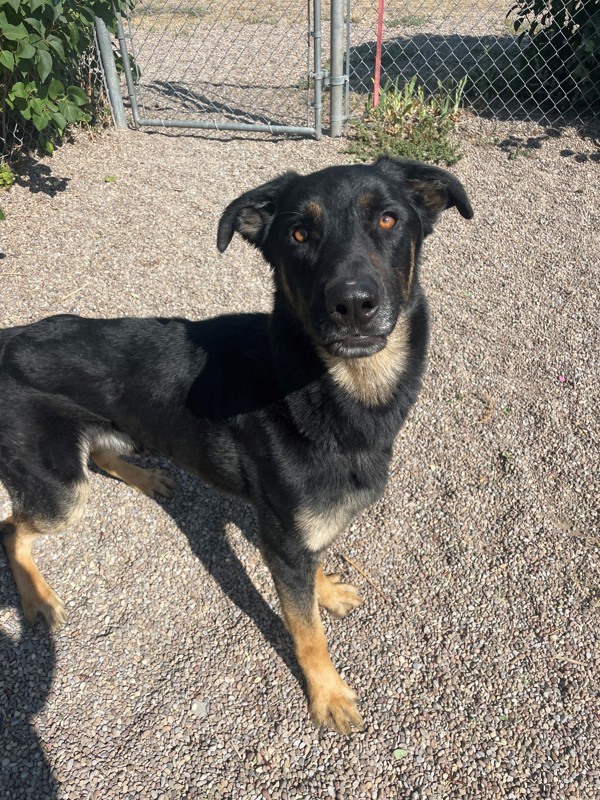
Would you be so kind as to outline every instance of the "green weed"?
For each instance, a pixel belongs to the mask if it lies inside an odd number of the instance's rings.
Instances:
[[[398,18],[394,18],[387,23],[388,27],[392,28],[399,27],[411,27],[425,25],[429,20],[428,16],[409,13]]]
[[[14,184],[15,180],[15,176],[12,170],[8,164],[0,161],[0,189],[9,189]]]
[[[449,140],[449,135],[454,129],[460,115],[462,98],[467,78],[460,79],[453,92],[439,82],[436,93],[428,95],[423,85],[417,84],[417,76],[400,88],[397,81],[389,82],[381,91],[378,107],[372,107],[372,98],[368,99],[363,119],[354,125],[354,136],[348,151],[361,161],[369,160],[379,155],[390,155],[452,165],[461,158],[460,148]]]

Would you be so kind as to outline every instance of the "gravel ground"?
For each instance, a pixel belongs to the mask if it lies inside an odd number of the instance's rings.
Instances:
[[[497,146],[481,127],[463,131],[465,158],[454,168],[469,190],[477,216],[471,223],[448,211],[424,249],[422,279],[431,303],[433,325],[429,367],[420,400],[398,440],[389,488],[381,502],[362,514],[333,547],[327,565],[359,584],[367,603],[347,620],[325,620],[334,661],[347,681],[359,691],[367,729],[349,738],[313,729],[269,576],[255,548],[256,524],[252,510],[171,467],[181,487],[174,501],[158,504],[115,481],[95,473],[92,498],[78,527],[38,543],[40,569],[67,603],[69,621],[57,636],[23,626],[14,585],[4,560],[0,567],[0,799],[11,800],[294,798],[543,798],[595,800],[600,796],[598,461],[599,334],[598,243],[600,193],[596,144],[570,131],[545,139],[536,128],[515,125],[494,131],[506,144]],[[214,246],[219,212],[236,195],[290,167],[305,172],[347,159],[337,142],[255,140],[108,132],[61,148],[0,199],[7,218],[1,225],[0,324],[21,324],[58,311],[110,316],[168,314],[198,317],[269,307],[269,274],[257,255],[239,240],[221,257]],[[343,558],[359,564],[376,589]],[[8,514],[6,494],[0,492],[0,512]]]

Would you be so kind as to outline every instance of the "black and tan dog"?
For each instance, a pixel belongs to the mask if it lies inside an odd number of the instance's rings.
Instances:
[[[417,396],[425,359],[428,332],[426,304],[417,280],[420,247],[440,212],[455,205],[465,219],[473,214],[461,182],[444,170],[418,163],[381,159],[372,165],[337,166],[304,176],[289,172],[239,197],[223,212],[218,231],[218,249],[224,252],[236,231],[260,250],[273,270],[275,289],[273,313],[223,316],[199,322],[165,318],[96,320],[64,315],[0,332],[0,478],[13,500],[12,515],[2,523],[3,542],[29,621],[41,614],[52,629],[64,620],[63,604],[36,568],[32,555],[33,537],[75,524],[88,493],[88,457],[103,470],[149,495],[170,496],[175,484],[163,473],[130,464],[120,457],[140,445],[176,462],[217,487],[253,502],[259,517],[261,551],[273,577],[299,663],[306,678],[312,719],[345,733],[362,724],[354,693],[341,679],[330,660],[318,606],[342,617],[363,602],[356,588],[324,573],[321,564],[325,550],[356,513],[380,497],[385,487],[394,439]]]

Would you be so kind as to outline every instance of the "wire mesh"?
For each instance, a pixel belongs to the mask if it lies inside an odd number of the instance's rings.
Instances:
[[[24,120],[20,120],[16,115],[7,114],[0,128],[0,160],[5,161],[9,161],[20,151],[33,149],[37,141],[37,132],[32,124]]]
[[[204,0],[200,3],[178,0],[141,0],[134,4],[128,19],[129,45],[136,69],[136,100],[142,117],[153,119],[197,120],[218,123],[306,126],[311,124],[311,77],[310,3],[287,2],[283,4],[274,0]]]
[[[580,96],[568,72],[578,68],[573,64],[573,43],[560,31],[550,37],[548,25],[556,27],[557,18],[552,14],[552,6],[570,7],[580,15],[575,27],[587,24],[600,25],[599,4],[596,0],[533,0],[520,6],[530,6],[520,21],[509,0],[440,0],[388,0],[385,5],[381,67],[381,85],[396,81],[402,86],[414,76],[432,93],[439,90],[453,92],[460,80],[466,76],[466,104],[478,114],[497,118],[543,121],[567,115],[586,117],[594,112],[594,99]],[[347,19],[349,44],[347,54],[349,116],[357,116],[364,109],[368,94],[373,91],[377,21],[377,4],[366,0],[352,0]],[[596,70],[600,61],[600,48],[596,40]],[[543,19],[544,23],[532,30],[531,25]],[[583,49],[591,50],[591,46],[583,42]],[[546,11],[535,13],[539,7],[545,7]],[[541,48],[541,36],[546,36]]]
[[[97,48],[94,44],[85,51],[76,73],[70,76],[70,83],[83,89],[91,100],[92,124],[101,124],[110,118],[110,107],[108,102],[103,70]],[[17,110],[12,110],[5,106],[0,124],[0,159],[8,161],[14,160],[21,153],[32,153],[38,148],[46,132],[37,130],[31,122],[24,119]]]

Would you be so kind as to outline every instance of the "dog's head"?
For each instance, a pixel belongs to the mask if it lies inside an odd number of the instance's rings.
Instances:
[[[463,217],[470,219],[473,213],[467,194],[459,180],[443,169],[417,162],[382,158],[371,165],[337,166],[304,176],[289,172],[239,197],[226,208],[220,220],[217,244],[221,253],[227,248],[235,230],[259,249],[274,270],[278,294],[301,321],[317,345],[333,356],[352,358],[370,356],[384,347],[403,307],[410,306],[417,284],[417,260],[423,238],[428,235],[441,212],[455,205]]]

